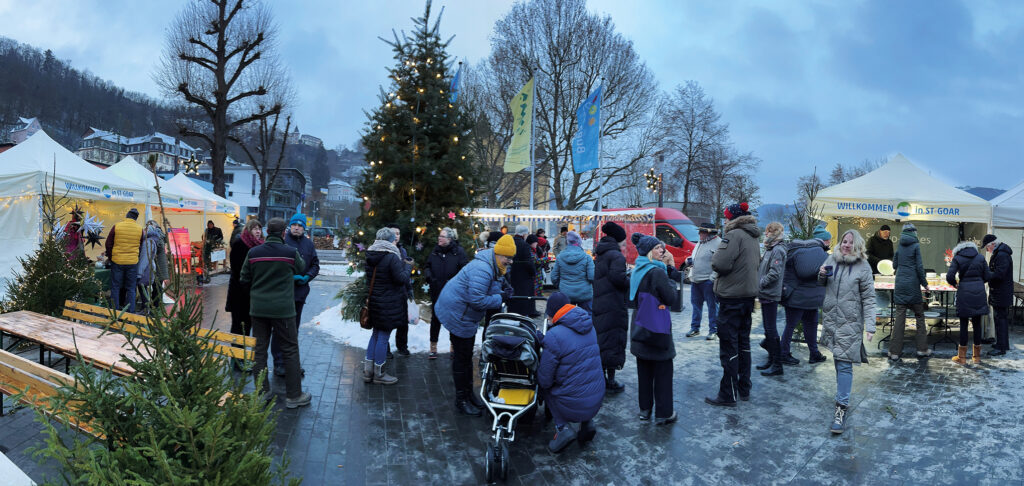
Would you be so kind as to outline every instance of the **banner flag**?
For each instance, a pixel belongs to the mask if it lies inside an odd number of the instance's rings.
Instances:
[[[572,142],[572,152],[574,172],[578,174],[599,168],[599,142],[601,126],[600,109],[602,88],[600,85],[579,107],[577,111],[577,132]]]
[[[510,173],[517,172],[530,167],[531,161],[530,147],[532,134],[534,93],[534,81],[532,77],[511,101],[510,106],[513,116],[513,135],[507,151],[504,166],[504,173]]]

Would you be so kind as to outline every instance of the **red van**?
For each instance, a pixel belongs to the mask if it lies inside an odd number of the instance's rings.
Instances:
[[[637,251],[629,236],[635,233],[639,233],[654,236],[665,243],[667,251],[672,254],[677,268],[681,268],[699,240],[698,227],[683,213],[675,209],[661,207],[663,208],[655,208],[655,214],[654,235],[650,224],[628,223],[620,221],[614,221],[626,230],[627,236],[627,246],[624,253],[628,264],[633,264],[638,256]],[[635,210],[639,208],[619,208],[602,210],[608,212]],[[599,240],[602,235],[599,229],[595,233],[595,241]]]

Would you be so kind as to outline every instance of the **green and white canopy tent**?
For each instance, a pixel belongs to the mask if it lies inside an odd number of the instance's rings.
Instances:
[[[831,233],[837,237],[850,228],[858,230],[866,239],[872,236],[883,223],[892,226],[891,240],[897,245],[901,228],[900,222],[913,222],[918,230],[925,267],[940,272],[945,271],[945,251],[954,247],[962,238],[979,242],[992,225],[992,205],[987,201],[943,182],[913,163],[901,154],[897,154],[881,167],[861,177],[823,189],[818,193],[810,205],[816,214],[827,222]]]

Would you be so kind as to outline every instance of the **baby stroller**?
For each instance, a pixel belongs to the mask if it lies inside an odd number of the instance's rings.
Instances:
[[[515,426],[520,417],[533,418],[538,406],[538,386],[536,371],[539,364],[540,350],[536,326],[531,319],[515,313],[499,313],[492,317],[485,332],[481,358],[484,362],[482,373],[481,399],[493,417],[492,429],[493,443],[488,445],[485,456],[485,470],[488,483],[498,478],[507,479],[509,465],[509,455],[508,444],[515,440]],[[511,297],[544,300],[537,297]],[[547,325],[546,319],[542,328],[545,333]]]

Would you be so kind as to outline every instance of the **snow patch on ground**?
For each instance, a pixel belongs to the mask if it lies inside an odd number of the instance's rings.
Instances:
[[[346,264],[343,265],[339,264],[322,264],[319,271],[320,275],[331,276],[348,276],[354,278],[362,277],[364,273],[363,271],[353,271],[350,275],[348,272],[350,266]]]
[[[324,311],[312,319],[312,327],[327,334],[336,342],[365,350],[371,335],[371,331],[362,329],[357,321],[347,320],[342,317],[341,312],[343,304],[339,304]],[[420,319],[418,324],[409,327],[409,334],[408,338],[409,350],[413,353],[429,351],[429,332],[430,324],[429,320]],[[438,352],[443,353],[448,353],[450,345],[449,334],[442,326],[438,342]],[[391,333],[392,352],[395,350],[394,341],[394,332]],[[479,343],[479,338],[474,341]]]

